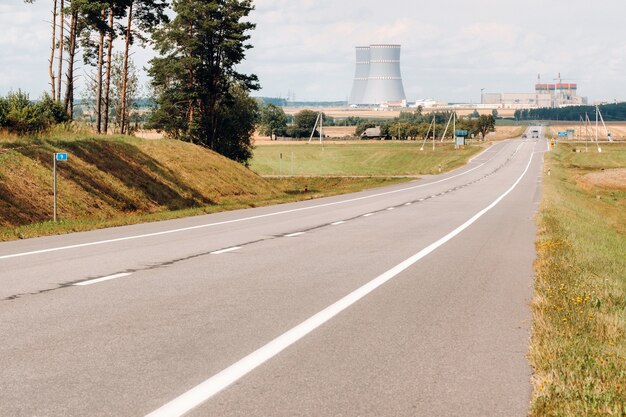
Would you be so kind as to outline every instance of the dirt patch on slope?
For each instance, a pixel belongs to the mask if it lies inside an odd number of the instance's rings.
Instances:
[[[622,190],[626,190],[626,168],[617,168],[615,169],[610,169],[589,173],[582,176],[581,180],[587,185],[591,185],[605,188]]]

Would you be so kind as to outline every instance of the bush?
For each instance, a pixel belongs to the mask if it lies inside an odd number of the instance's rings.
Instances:
[[[0,127],[6,126],[6,122],[9,109],[8,102],[5,98],[1,97],[0,98]]]
[[[41,100],[36,104],[36,106],[47,124],[46,129],[54,125],[62,123],[69,121],[69,115],[65,111],[64,107],[60,103],[55,101],[46,93],[45,93]]]
[[[355,134],[358,136],[361,136],[367,129],[376,127],[377,126],[375,123],[367,122],[362,122],[357,125],[356,132]]]
[[[311,134],[311,129],[309,128],[302,128],[295,126],[290,126],[285,129],[285,136],[295,138],[310,138]],[[319,132],[315,129],[314,136],[319,136]]]
[[[11,133],[23,135],[42,132],[57,124],[65,122],[70,119],[60,104],[53,101],[46,93],[38,103],[33,103],[29,98],[28,94],[19,91],[9,93],[6,98],[0,98],[0,127],[5,127]]]

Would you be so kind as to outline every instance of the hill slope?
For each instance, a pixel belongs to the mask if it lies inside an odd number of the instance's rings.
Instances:
[[[253,199],[265,200],[279,197],[282,193],[271,184],[242,166],[211,151],[192,144],[171,140],[150,141],[126,138],[109,140],[91,139],[64,141],[44,141],[36,143],[17,143],[0,145],[0,228],[11,228],[52,219],[53,201],[52,156],[54,152],[69,152],[69,161],[58,163],[58,211],[60,219],[109,219],[127,215],[133,215],[221,204],[235,204]]]

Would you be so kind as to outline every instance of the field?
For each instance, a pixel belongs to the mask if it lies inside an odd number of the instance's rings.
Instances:
[[[422,152],[420,142],[376,141],[355,141],[349,142],[326,143],[323,147],[317,142],[309,144],[303,143],[290,144],[283,142],[270,146],[256,146],[250,169],[261,175],[330,176],[414,176],[422,174],[434,174],[443,171],[447,171],[463,165],[473,155],[483,149],[482,145],[467,146],[463,149],[455,150],[448,144],[443,145],[439,144],[433,153],[431,146],[426,146]]]
[[[526,130],[526,126],[496,126],[496,131],[488,134],[487,136],[487,140],[492,141],[498,141],[516,137],[520,137],[524,132]]]
[[[585,140],[588,134],[591,140],[595,139],[595,120],[591,126],[586,129],[580,123],[568,122],[548,122],[550,126],[550,133],[555,137],[559,131],[565,131],[569,129],[575,130],[574,140]],[[606,124],[608,129],[612,134],[612,139],[622,141],[626,140],[626,122],[610,122]],[[601,141],[606,140],[606,134],[602,124],[600,124],[598,136]]]
[[[573,152],[573,145],[563,144],[546,156],[543,201],[538,221],[540,229],[537,244],[535,295],[532,303],[533,315],[533,330],[529,357],[534,370],[533,382],[534,390],[531,415],[535,417],[622,416],[626,413],[626,144],[604,144],[602,153],[592,152],[585,153]]]

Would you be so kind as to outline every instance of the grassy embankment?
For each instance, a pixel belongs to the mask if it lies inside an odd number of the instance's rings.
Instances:
[[[603,145],[603,152],[575,153],[571,145],[562,144],[546,156],[546,167],[551,172],[544,180],[544,197],[539,218],[537,273],[533,309],[533,327],[530,359],[535,371],[533,381],[534,391],[531,415],[536,417],[555,416],[572,417],[587,416],[626,416],[626,168],[626,145]]]
[[[362,190],[368,188],[396,183],[402,180],[386,178],[307,178],[270,180],[262,178],[244,167],[203,148],[187,143],[171,140],[144,140],[127,137],[87,138],[80,134],[67,134],[71,139],[57,139],[29,140],[12,138],[0,140],[0,241],[175,218],[227,210],[288,202]],[[52,154],[60,151],[69,152],[69,161],[58,163],[59,223],[52,223]]]
[[[394,143],[379,143],[376,147],[354,151],[352,146],[343,146],[334,150],[328,148],[315,156],[320,147],[314,145],[308,146],[308,164],[321,169],[326,176],[318,177],[319,172],[309,172],[316,177],[263,178],[240,165],[198,146],[173,140],[145,140],[128,137],[95,137],[85,132],[60,130],[51,132],[42,139],[22,139],[14,137],[0,137],[0,241],[176,218],[206,213],[309,199],[351,192],[401,182],[405,179],[390,177],[436,172],[441,164],[444,171],[462,165],[479,147],[459,152],[450,152],[442,146],[433,155],[429,150],[417,155]],[[59,223],[52,223],[52,154],[61,151],[69,153],[69,161],[58,163]],[[366,164],[352,162],[354,158],[366,159]],[[342,164],[348,165],[340,170],[335,169]],[[259,147],[261,153],[270,149]],[[327,176],[334,171],[335,177]],[[371,148],[372,155],[366,153]]]
[[[331,176],[351,176],[400,177],[439,173],[440,166],[444,172],[461,166],[473,155],[482,149],[482,145],[468,146],[460,150],[454,150],[452,145],[438,145],[434,152],[431,144],[427,144],[423,151],[419,151],[422,143],[414,142],[384,141],[362,141],[337,144],[327,144],[322,148],[319,143],[303,144],[281,144],[257,146],[250,168],[261,175]],[[280,157],[282,153],[282,165]]]

